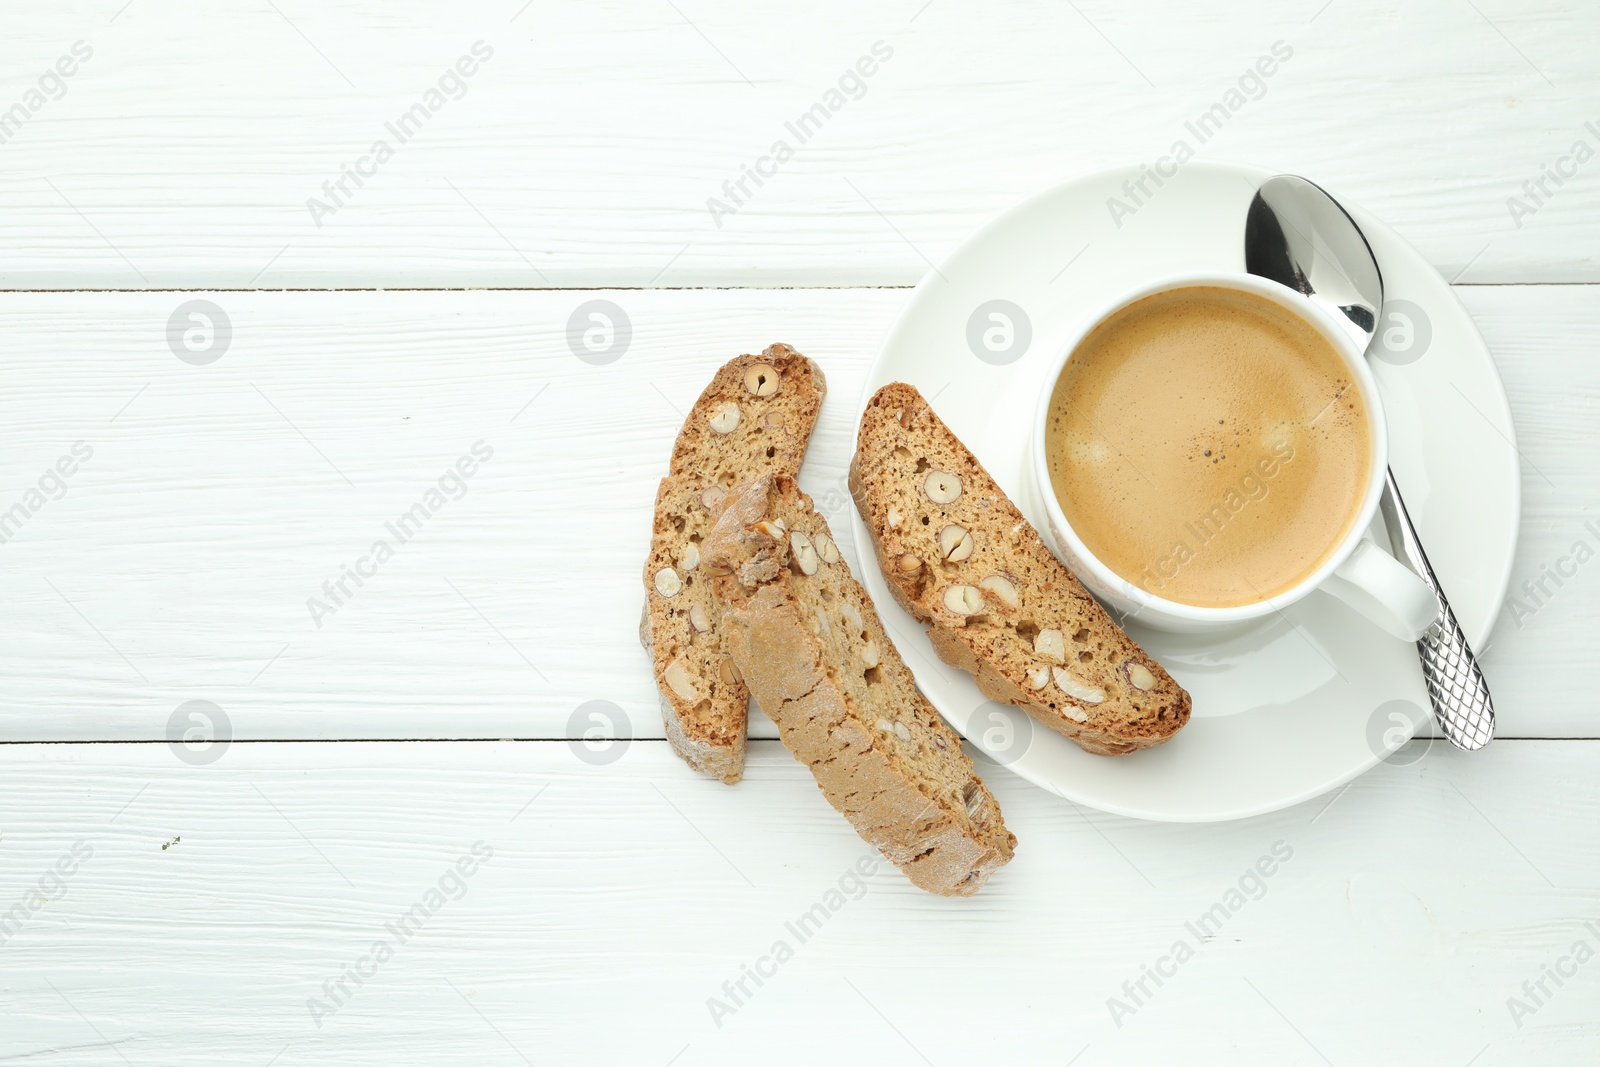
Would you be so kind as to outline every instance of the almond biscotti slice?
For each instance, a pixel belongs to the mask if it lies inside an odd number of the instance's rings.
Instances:
[[[875,394],[862,417],[850,477],[851,493],[872,536],[883,574],[900,605],[929,626],[929,637],[942,660],[973,675],[985,696],[1020,707],[1089,752],[1124,754],[1165,742],[1190,719],[1191,697],[1122,630],[1058,559],[976,459],[910,384],[890,383]]]
[[[1016,839],[1005,827],[998,804],[976,774],[957,737],[922,695],[889,639],[866,592],[851,575],[823,519],[789,475],[768,475],[736,490],[703,544],[702,558],[722,605],[728,648],[761,708],[777,723],[783,743],[810,768],[829,803],[920,888],[943,895],[970,895],[1011,858]]]
[[[653,659],[666,734],[675,751],[697,770],[730,784],[739,781],[744,761],[748,692],[726,650],[719,609],[700,568],[700,543],[729,488],[770,471],[797,471],[821,408],[826,383],[819,368],[788,345],[774,344],[758,355],[742,355],[722,366],[695,404],[676,439],[668,475],[658,486],[650,554],[643,573],[647,596],[640,626],[640,640]]]

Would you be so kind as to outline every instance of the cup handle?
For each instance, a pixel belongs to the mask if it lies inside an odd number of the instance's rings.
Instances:
[[[1363,539],[1349,558],[1330,575],[1320,588],[1335,596],[1395,637],[1409,641],[1417,641],[1438,617],[1438,602],[1432,590],[1421,578],[1370,540]]]

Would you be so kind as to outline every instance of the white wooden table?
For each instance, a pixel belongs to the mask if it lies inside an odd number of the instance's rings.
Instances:
[[[1584,5],[1346,0],[1236,4],[1057,2],[768,5],[697,0],[619,3],[100,0],[13,6],[0,18],[0,516],[0,1062],[67,1064],[535,1063],[1594,1064],[1600,1054],[1600,768],[1596,432],[1600,314],[1600,10]],[[1496,354],[1517,421],[1525,497],[1514,593],[1482,661],[1500,705],[1500,740],[1474,756],[1418,741],[1341,792],[1271,816],[1211,827],[1145,824],[1075,808],[993,767],[984,770],[1021,842],[1016,860],[972,901],[927,898],[893,872],[854,874],[866,851],[776,740],[753,742],[746,779],[732,790],[691,774],[666,748],[646,663],[633,639],[651,494],[677,423],[715,364],[782,338],[824,364],[833,390],[801,481],[818,497],[839,490],[866,364],[916,279],[994,212],[1073,173],[1167,154],[1182,139],[1202,158],[1251,160],[1313,175],[1392,222],[1450,278]],[[616,302],[632,323],[623,358],[593,366],[568,348],[568,317],[595,298]],[[330,594],[392,521],[423,501],[428,521],[364,579]],[[180,336],[194,300],[222,308],[228,334]],[[1227,120],[1201,144],[1185,125],[1220,104]],[[1269,77],[1246,76],[1273,48],[1291,53]],[[800,939],[788,925],[820,904],[826,919]],[[191,726],[217,740],[188,748],[168,741]],[[445,476],[478,448],[471,478]]]

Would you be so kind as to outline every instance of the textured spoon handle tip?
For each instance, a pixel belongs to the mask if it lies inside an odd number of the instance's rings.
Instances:
[[[1486,682],[1454,615],[1443,595],[1439,593],[1440,617],[1417,643],[1425,680],[1434,712],[1449,740],[1459,747],[1470,750],[1484,747],[1494,736],[1494,710]]]

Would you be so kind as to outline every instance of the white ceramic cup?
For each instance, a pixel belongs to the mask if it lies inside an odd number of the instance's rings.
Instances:
[[[1368,533],[1380,503],[1388,461],[1386,421],[1374,378],[1354,340],[1319,305],[1276,283],[1244,273],[1213,273],[1164,278],[1121,297],[1087,319],[1051,364],[1043,385],[1032,434],[1031,469],[1047,511],[1052,547],[1092,592],[1120,612],[1161,630],[1196,632],[1233,626],[1271,615],[1315,591],[1333,594],[1398,639],[1417,640],[1438,614],[1435,596],[1423,580],[1372,541]],[[1365,403],[1370,439],[1370,469],[1357,517],[1337,547],[1315,571],[1283,593],[1256,603],[1226,607],[1193,606],[1160,597],[1122,577],[1093,555],[1067,521],[1052,488],[1045,437],[1054,389],[1070,358],[1090,332],[1112,315],[1139,300],[1165,291],[1193,286],[1208,286],[1244,291],[1280,305],[1312,326],[1342,358]]]

